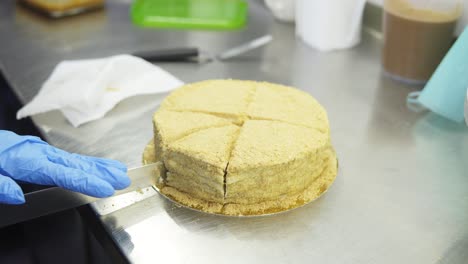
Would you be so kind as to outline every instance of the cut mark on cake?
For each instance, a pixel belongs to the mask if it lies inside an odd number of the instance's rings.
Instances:
[[[269,118],[253,116],[248,114],[249,113],[249,109],[251,105],[255,100],[255,97],[257,93],[258,88],[254,87],[248,95],[247,100],[247,107],[245,112],[242,117],[243,117],[244,122],[247,120],[256,120],[275,121],[284,123],[298,126],[312,129],[316,130],[319,132],[323,133],[327,133],[327,131],[323,129],[313,126],[300,123],[296,122],[287,121],[283,119]],[[292,98],[289,97],[288,98],[291,102]],[[326,121],[324,120],[316,120],[319,121]],[[326,120],[327,122],[328,124],[328,120]]]
[[[229,153],[228,157],[228,161],[224,170],[223,181],[223,194],[225,200],[227,193],[227,178],[228,170],[231,158],[232,158],[233,151],[234,149],[241,132],[242,128],[242,125],[233,136],[232,141],[230,145]]]
[[[238,114],[226,113],[213,112],[208,110],[188,109],[179,109],[172,105],[168,105],[165,111],[169,111],[183,113],[195,113],[209,115],[220,118],[228,120],[233,124],[239,126],[243,126],[245,121],[250,119],[247,113],[250,106],[253,103],[257,88],[255,87],[250,90],[245,99],[245,109]]]
[[[327,131],[323,129],[321,129],[317,127],[307,125],[299,123],[282,120],[273,118],[269,118],[259,117],[248,116],[247,120],[258,121],[267,121],[278,122],[287,124],[301,127],[315,130],[322,133],[326,133]]]
[[[165,111],[169,111],[183,113],[195,113],[208,115],[220,118],[229,120],[231,122],[235,125],[239,125],[239,121],[237,121],[243,117],[240,115],[224,113],[218,113],[207,111],[202,110],[184,109],[169,109]]]
[[[189,131],[176,138],[172,139],[171,142],[168,142],[167,145],[169,145],[185,138],[193,134],[206,130],[214,128],[219,128],[234,125],[236,124],[221,124],[219,125],[215,125],[202,127],[195,129]]]
[[[223,181],[223,199],[226,199],[227,189],[227,185],[226,181],[227,177],[227,170],[229,166],[229,160],[224,170]]]

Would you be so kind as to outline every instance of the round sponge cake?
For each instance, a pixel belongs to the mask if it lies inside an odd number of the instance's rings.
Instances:
[[[162,161],[167,169],[166,177],[160,181],[159,191],[180,203],[206,212],[230,215],[257,215],[282,211],[298,207],[319,197],[333,182],[337,173],[337,162],[335,152],[331,144],[328,120],[326,112],[320,104],[309,94],[290,87],[263,82],[231,80],[211,80],[182,86],[167,97],[153,118],[155,140],[144,151],[144,162]]]

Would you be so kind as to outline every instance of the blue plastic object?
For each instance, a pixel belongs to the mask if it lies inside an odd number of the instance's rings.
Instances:
[[[15,204],[21,204],[25,202],[25,199],[21,188],[15,181],[10,178],[0,174],[0,203]]]
[[[115,189],[124,189],[130,185],[130,180],[126,174],[127,169],[125,165],[117,161],[69,153],[51,146],[37,137],[27,136],[20,136],[8,131],[0,131],[0,202],[13,203],[20,203],[24,202],[24,198],[19,187],[10,179],[42,185],[55,185],[60,187],[92,196],[99,197],[107,197],[113,194]]]
[[[464,123],[464,102],[466,97],[468,86],[468,26],[459,37],[442,61],[423,90],[422,92],[411,93],[408,97],[409,104],[417,104],[449,119],[459,123]]]

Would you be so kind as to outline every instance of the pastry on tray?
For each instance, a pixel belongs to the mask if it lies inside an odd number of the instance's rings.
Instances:
[[[337,175],[337,159],[331,143],[328,119],[325,109],[309,94],[290,87],[263,82],[232,80],[210,80],[182,86],[167,97],[153,117],[154,131],[154,139],[144,152],[144,163],[163,161],[167,171],[165,178],[161,180],[158,187],[163,194],[186,206],[212,213],[231,215],[259,215],[282,211],[298,207],[315,199],[327,190]]]

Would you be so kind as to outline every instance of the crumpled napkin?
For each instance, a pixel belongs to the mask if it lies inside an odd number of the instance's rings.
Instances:
[[[164,93],[180,86],[184,83],[164,70],[140,58],[129,55],[118,55],[106,58],[67,61],[59,62],[34,99],[18,111],[16,118],[20,119],[29,116],[54,110],[60,110],[67,119],[74,127],[101,118],[119,102],[124,99],[132,96],[145,94]]]

